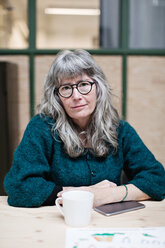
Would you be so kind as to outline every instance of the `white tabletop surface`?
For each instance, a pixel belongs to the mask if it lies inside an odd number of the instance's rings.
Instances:
[[[7,197],[3,196],[0,196],[0,247],[3,248],[65,248],[65,236],[67,228],[70,228],[64,222],[63,218],[55,206],[48,207],[32,208],[20,208],[12,207],[7,204]],[[93,210],[91,224],[87,228],[98,228],[102,227],[107,228],[120,227],[118,228],[129,227],[156,227],[165,226],[165,200],[161,201],[144,201],[146,208],[135,211],[125,213],[108,217],[102,215],[94,211]]]

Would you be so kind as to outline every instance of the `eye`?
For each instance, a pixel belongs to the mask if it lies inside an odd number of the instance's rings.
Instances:
[[[71,86],[69,85],[65,85],[63,86],[62,86],[58,89],[62,92],[66,92],[65,91],[71,90]]]
[[[84,82],[79,82],[79,87],[85,87],[90,85],[91,84],[87,81],[82,81]]]

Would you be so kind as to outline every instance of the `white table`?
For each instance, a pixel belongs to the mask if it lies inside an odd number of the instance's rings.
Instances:
[[[63,218],[55,206],[48,207],[32,208],[20,208],[12,207],[7,204],[7,197],[3,196],[0,196],[0,248],[65,248],[65,233],[68,227],[65,224]],[[142,202],[146,205],[146,208],[109,217],[104,216],[94,211],[93,210],[91,224],[87,227],[90,228],[104,227],[106,228],[121,227],[119,228],[128,227],[152,227],[165,226],[165,200],[160,202],[152,201],[146,201]]]

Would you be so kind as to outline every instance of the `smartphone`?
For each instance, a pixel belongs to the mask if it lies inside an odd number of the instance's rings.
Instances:
[[[111,203],[99,206],[93,209],[96,211],[106,216],[109,216],[118,214],[130,211],[137,210],[143,208],[145,208],[145,205],[139,202],[133,201],[127,201],[123,202]]]

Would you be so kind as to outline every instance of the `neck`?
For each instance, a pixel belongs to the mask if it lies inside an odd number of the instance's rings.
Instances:
[[[77,120],[73,120],[73,122],[75,125],[77,130],[80,131],[78,130],[85,131],[86,131],[90,122],[90,121],[89,117],[87,121],[86,119],[80,120],[75,119]]]

